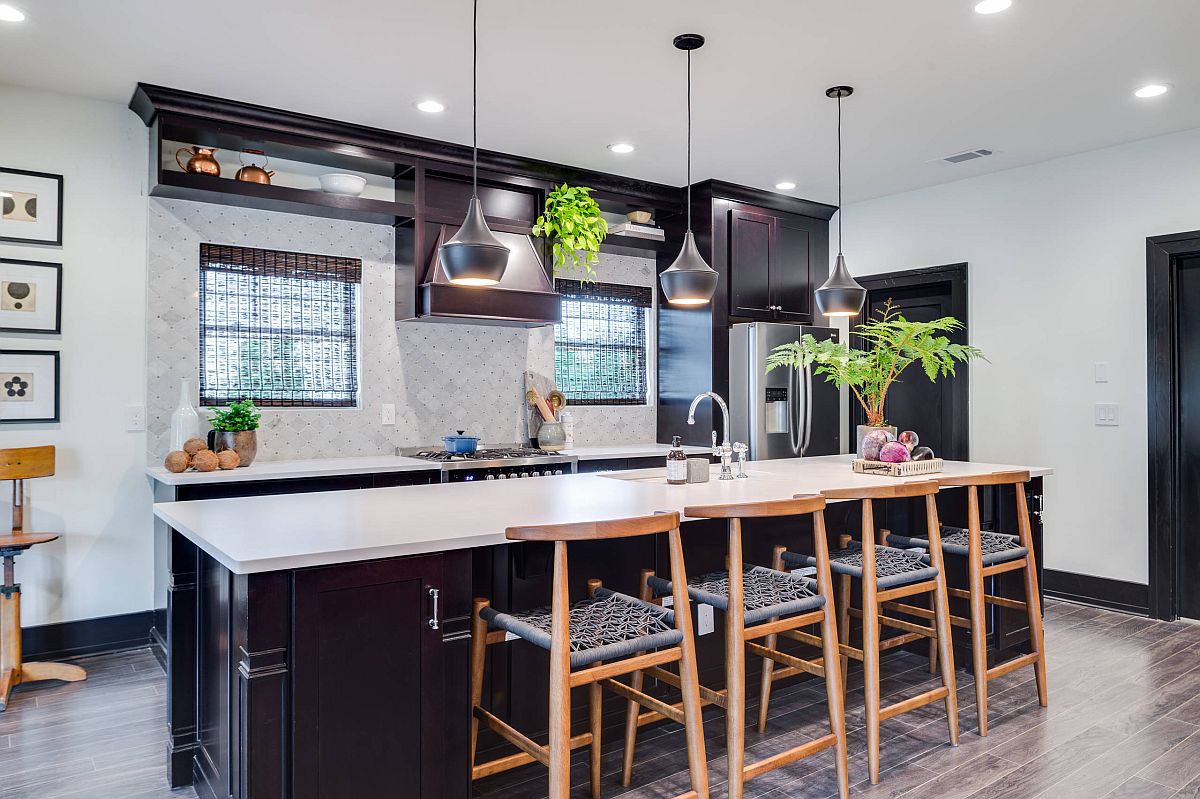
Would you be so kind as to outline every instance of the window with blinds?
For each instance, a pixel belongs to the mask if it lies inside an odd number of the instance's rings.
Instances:
[[[649,287],[557,280],[556,289],[562,297],[562,321],[555,326],[555,381],[570,403],[589,405],[634,405],[647,403],[649,372],[649,337],[648,316],[652,303],[652,291]]]
[[[200,253],[200,404],[221,405],[247,398],[264,407],[355,407],[358,394],[358,322],[362,261],[354,259],[202,243]]]

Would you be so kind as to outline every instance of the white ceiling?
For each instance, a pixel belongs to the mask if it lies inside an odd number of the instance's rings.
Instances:
[[[483,0],[480,11],[480,146],[678,185],[684,183],[684,55],[670,46],[675,33],[704,33],[709,43],[694,55],[695,180],[713,177],[764,188],[791,178],[796,196],[835,202],[834,155],[835,102],[823,96],[826,87],[845,82],[857,90],[845,103],[846,201],[894,193],[1200,125],[1200,3],[1195,0],[1016,0],[1009,11],[987,17],[973,13],[974,0],[612,0],[604,3]],[[56,2],[52,0],[7,0],[29,15],[22,25],[0,24],[0,82],[126,102],[137,80],[458,142],[470,143],[470,0],[257,0]],[[929,159],[982,146],[999,154],[956,167]],[[1175,91],[1154,100],[1135,100],[1132,90],[1150,81],[1174,83]],[[433,97],[448,105],[441,115],[422,114],[412,104]],[[616,156],[605,147],[616,140],[637,144],[633,155]]]

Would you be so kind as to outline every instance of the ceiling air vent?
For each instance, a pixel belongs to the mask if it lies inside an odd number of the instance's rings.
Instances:
[[[993,150],[980,148],[982,149],[976,149],[964,151],[937,159],[947,163],[957,164],[993,155]]]

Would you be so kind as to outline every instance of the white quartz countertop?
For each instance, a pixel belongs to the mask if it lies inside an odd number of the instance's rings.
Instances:
[[[664,470],[644,470],[603,475],[567,475],[515,481],[482,481],[154,504],[154,514],[236,574],[243,574],[308,567],[507,543],[503,530],[511,526],[607,520],[681,510],[690,505],[775,500],[835,488],[920,481],[929,477],[893,478],[855,474],[851,469],[852,456],[827,456],[812,458],[751,462],[748,469],[752,479],[718,481],[715,467],[708,483],[673,486],[665,484]],[[943,475],[972,475],[1027,468],[1034,477],[1051,474],[1048,468],[946,461]]]
[[[436,471],[440,464],[413,458],[390,455],[272,461],[257,461],[250,466],[227,471],[171,473],[160,466],[148,467],[145,472],[155,481],[171,486],[232,482],[310,478],[342,475],[418,471]],[[557,453],[576,457],[581,461],[665,456],[671,447],[665,444],[648,443],[602,446],[577,447]],[[708,454],[708,447],[683,447],[690,454]]]

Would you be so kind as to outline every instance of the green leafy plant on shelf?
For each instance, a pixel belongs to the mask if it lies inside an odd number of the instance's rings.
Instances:
[[[952,342],[946,334],[962,330],[963,324],[953,317],[944,317],[928,322],[911,322],[895,309],[890,301],[873,318],[856,327],[854,332],[865,348],[859,349],[829,340],[818,340],[808,333],[801,340],[774,347],[767,359],[766,372],[782,367],[801,369],[811,365],[814,372],[840,387],[848,386],[866,413],[868,425],[878,427],[887,426],[884,408],[889,389],[909,366],[918,363],[930,381],[954,375],[956,364],[976,359],[986,359],[979,348]]]
[[[214,408],[208,408],[214,414],[210,423],[214,430],[224,432],[233,432],[254,430],[258,428],[261,415],[256,408],[252,400],[234,401],[226,409]]]
[[[595,265],[599,263],[599,248],[608,231],[608,226],[597,203],[591,196],[592,188],[580,186],[570,186],[564,183],[551,191],[547,198],[543,214],[539,216],[532,230],[533,235],[552,240],[553,266],[555,275],[569,274],[582,268],[581,280],[595,281]]]

